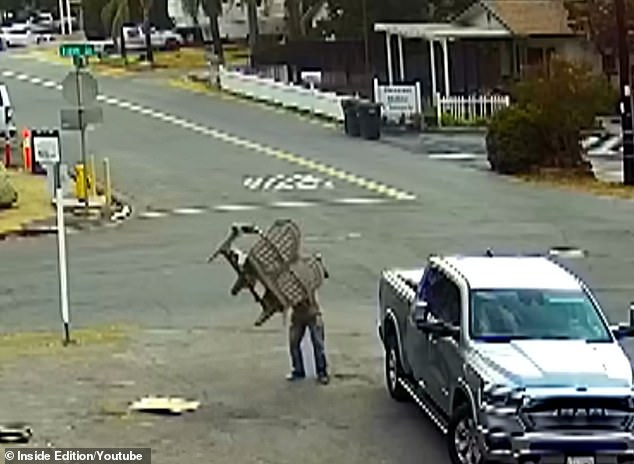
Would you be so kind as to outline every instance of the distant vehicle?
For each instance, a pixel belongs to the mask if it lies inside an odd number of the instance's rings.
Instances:
[[[4,84],[0,83],[0,137],[14,137],[16,132],[16,127],[13,118],[14,118],[13,107],[8,91],[8,87]]]
[[[11,26],[0,28],[0,36],[7,47],[25,47],[39,43],[43,40],[38,38],[38,35],[33,33],[30,26],[24,23],[13,23]]]
[[[175,50],[182,46],[183,40],[180,34],[170,30],[159,30],[152,26],[150,31],[152,46],[154,49]],[[133,26],[124,26],[123,31],[125,42],[126,50],[142,50],[146,48],[145,39],[145,33],[142,25],[135,25]],[[119,37],[117,37],[113,40],[118,47]]]
[[[430,256],[425,267],[384,270],[379,281],[378,329],[386,354],[385,368],[388,392],[397,401],[414,400],[446,436],[446,443],[452,464],[515,463],[540,463],[583,464],[632,462],[634,454],[634,384],[632,366],[618,340],[633,334],[631,311],[629,324],[609,326],[600,306],[587,285],[565,267],[546,256],[495,256],[488,251],[484,256]]]

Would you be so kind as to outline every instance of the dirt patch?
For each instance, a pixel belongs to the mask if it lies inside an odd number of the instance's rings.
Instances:
[[[72,345],[64,346],[61,333],[47,332],[24,332],[0,334],[0,363],[27,357],[42,356],[77,356],[82,354],[83,348],[87,347],[120,345],[127,339],[129,330],[116,326],[108,326],[85,329],[78,329],[71,332]]]
[[[21,171],[15,171],[9,170],[6,172],[10,182],[18,193],[18,200],[10,209],[0,209],[0,233],[4,233],[14,231],[19,229],[25,224],[32,221],[46,219],[52,216],[54,212],[46,186],[46,178]]]
[[[538,174],[524,175],[517,176],[516,178],[524,182],[534,184],[542,184],[560,188],[572,191],[588,193],[600,196],[606,196],[627,199],[634,199],[634,187],[624,185],[620,183],[603,181],[584,174],[571,173],[564,171],[550,170]]]

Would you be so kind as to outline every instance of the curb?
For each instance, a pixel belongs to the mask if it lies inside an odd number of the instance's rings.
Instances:
[[[112,195],[113,204],[116,211],[107,218],[100,213],[98,219],[91,219],[79,218],[71,213],[65,213],[65,227],[67,231],[76,232],[89,230],[93,230],[104,227],[117,226],[133,216],[133,209],[128,202],[127,197],[120,193],[113,190]],[[25,223],[20,228],[4,232],[0,232],[0,242],[13,237],[20,238],[26,238],[57,234],[57,225],[47,223],[55,219],[56,215],[53,214],[45,219],[36,220]]]

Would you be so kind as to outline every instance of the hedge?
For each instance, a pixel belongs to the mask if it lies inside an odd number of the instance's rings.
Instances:
[[[520,82],[513,91],[511,106],[495,114],[489,123],[486,141],[489,162],[493,170],[505,174],[518,174],[532,172],[541,168],[553,168],[586,171],[592,167],[583,159],[580,142],[581,130],[592,127],[596,115],[614,113],[619,95],[607,80],[592,73],[591,68],[556,58],[551,61],[551,76],[540,76]]]

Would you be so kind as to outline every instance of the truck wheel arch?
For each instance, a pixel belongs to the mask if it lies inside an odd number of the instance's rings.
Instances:
[[[465,404],[469,406],[472,411],[474,420],[477,420],[477,412],[475,404],[475,399],[471,390],[465,382],[460,378],[459,385],[454,389],[451,404],[451,415],[453,416],[454,412],[461,406]]]
[[[383,323],[384,331],[384,346],[387,346],[387,341],[392,335],[396,339],[398,354],[401,362],[404,368],[408,365],[404,355],[400,331],[398,325],[397,319],[393,311],[389,308],[387,308]]]

